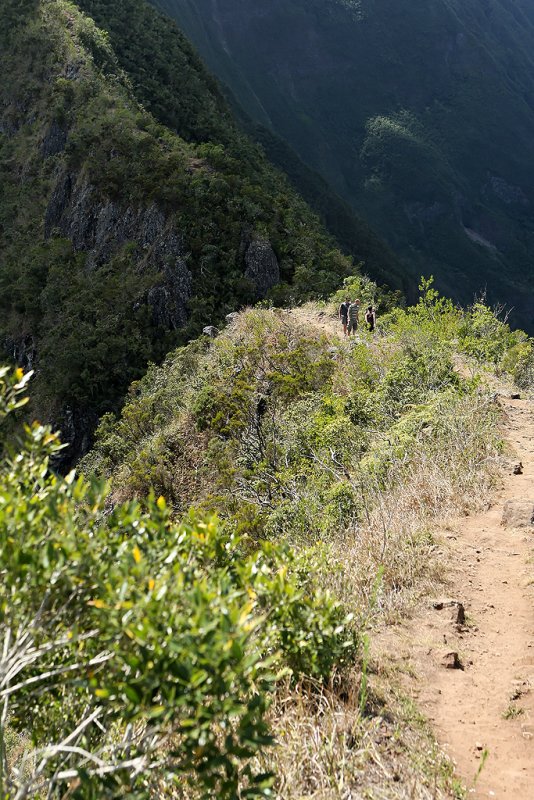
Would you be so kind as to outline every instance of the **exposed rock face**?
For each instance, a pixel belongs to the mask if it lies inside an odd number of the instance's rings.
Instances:
[[[185,252],[182,238],[160,209],[153,204],[147,208],[124,207],[108,199],[102,199],[93,185],[69,172],[60,174],[45,216],[45,234],[48,239],[56,230],[60,235],[70,239],[75,250],[87,253],[86,267],[92,270],[107,262],[127,243],[135,243],[140,272],[148,270],[162,275],[161,283],[149,290],[146,300],[153,310],[155,323],[174,330],[187,322],[187,304],[191,294],[192,277],[184,260]]]
[[[2,349],[9,354],[13,361],[20,366],[27,372],[35,368],[37,356],[34,338],[30,335],[23,335],[19,338],[15,339],[9,339],[4,341]]]
[[[245,276],[255,287],[258,298],[263,299],[267,294],[269,290],[279,283],[280,279],[280,270],[278,261],[270,242],[264,239],[259,238],[255,238],[247,245],[245,253]]]
[[[46,158],[57,155],[63,152],[67,143],[68,131],[66,127],[61,125],[54,121],[51,124],[43,140],[41,147],[41,153],[44,158]]]
[[[62,412],[60,418],[53,421],[53,428],[61,430],[61,442],[68,446],[54,457],[54,468],[61,471],[67,471],[84,455],[89,451],[92,443],[92,435],[98,423],[98,417],[96,413],[67,407]]]

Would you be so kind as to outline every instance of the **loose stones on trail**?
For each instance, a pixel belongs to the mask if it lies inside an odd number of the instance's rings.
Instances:
[[[502,521],[502,525],[509,528],[517,528],[534,527],[534,501],[528,500],[509,500],[504,507]]]
[[[463,670],[465,669],[461,661],[457,652],[449,652],[443,656],[442,664],[446,669]]]
[[[433,603],[433,608],[438,611],[447,610],[450,614],[451,623],[457,626],[463,626],[465,623],[465,609],[462,603],[456,600],[450,599],[443,599],[437,600]]]

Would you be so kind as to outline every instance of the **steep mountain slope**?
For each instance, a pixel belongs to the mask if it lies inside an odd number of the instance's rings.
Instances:
[[[415,271],[435,272],[442,287],[464,301],[487,285],[490,298],[516,307],[515,321],[533,329],[534,273],[531,254],[534,248],[534,54],[534,13],[529,0],[431,0],[423,5],[397,0],[225,0],[151,0],[179,21],[213,70],[227,83],[250,115],[279,134],[359,212],[411,263]]]
[[[202,103],[202,91],[194,90],[188,78],[184,86],[184,41],[178,42],[177,33],[173,27],[168,33],[163,25],[147,25],[145,13],[141,13],[139,3],[112,4],[107,0],[79,0],[78,5],[93,17],[99,26],[109,32],[110,41],[121,66],[126,70],[137,98],[159,121],[186,138],[198,139],[199,130],[188,123],[188,116],[195,107]],[[345,251],[357,260],[365,262],[365,268],[373,277],[398,288],[406,288],[402,266],[392,252],[318,174],[305,165],[288,145],[268,128],[254,123],[230,93],[228,99],[242,129],[265,150],[270,161],[283,171],[304,198],[319,215],[328,229]],[[217,141],[228,141],[228,135],[212,118],[209,124],[203,119],[202,136]]]
[[[0,339],[4,352],[22,365],[38,369],[33,395],[37,412],[60,423],[75,452],[83,450],[98,414],[117,405],[130,381],[142,374],[148,361],[161,358],[168,349],[240,305],[264,296],[277,284],[280,298],[290,293],[302,297],[330,291],[351,267],[304,203],[291,190],[286,180],[269,165],[260,149],[239,132],[216,85],[179,31],[141,0],[80,2],[113,30],[112,40],[73,4],[64,0],[9,0],[0,7],[0,62],[3,78],[0,90]],[[129,43],[116,30],[132,31]],[[149,106],[153,115],[139,104],[138,97]]]

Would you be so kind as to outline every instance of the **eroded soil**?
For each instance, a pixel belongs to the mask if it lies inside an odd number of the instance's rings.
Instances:
[[[455,521],[445,532],[452,554],[451,584],[443,600],[459,601],[465,609],[466,619],[462,624],[460,606],[429,602],[423,616],[415,620],[403,634],[403,648],[410,650],[416,667],[412,690],[420,708],[432,722],[438,739],[453,761],[470,797],[527,800],[534,798],[534,562],[534,418],[532,405],[527,401],[500,397],[499,401],[503,407],[505,435],[513,455],[502,488],[486,512]],[[461,667],[453,668],[454,657],[457,653]]]

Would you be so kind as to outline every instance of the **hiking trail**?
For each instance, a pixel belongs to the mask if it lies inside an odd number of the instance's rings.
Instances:
[[[471,798],[509,798],[515,800],[531,800],[534,796],[534,533],[534,417],[532,404],[525,399],[515,400],[502,396],[498,398],[504,414],[504,438],[513,456],[501,487],[487,511],[452,521],[443,531],[452,555],[448,602],[426,602],[426,608],[402,631],[403,647],[414,663],[416,674],[410,687],[419,707],[431,722],[439,742],[452,761]],[[462,619],[462,607],[465,611],[465,623]]]
[[[408,688],[421,711],[430,722],[439,743],[454,765],[456,773],[467,789],[467,797],[518,800],[532,800],[534,796],[534,405],[524,394],[517,400],[504,390],[497,397],[503,413],[502,433],[509,465],[486,511],[444,522],[443,529],[448,565],[447,586],[441,597],[428,598],[410,621],[390,634],[395,643],[390,646],[399,659],[414,666],[414,671]],[[322,313],[314,323],[326,332],[343,336],[339,322]]]
[[[467,789],[467,797],[524,800],[534,799],[534,406],[524,393],[519,400],[503,393],[497,397],[503,412],[503,435],[510,464],[487,510],[445,523],[443,534],[447,544],[449,566],[448,585],[442,597],[428,598],[422,609],[394,638],[401,637],[398,655],[412,663],[415,669],[410,690],[420,709],[430,721],[438,741],[453,763],[458,776]],[[322,318],[318,323],[323,330],[342,335],[338,321]]]

